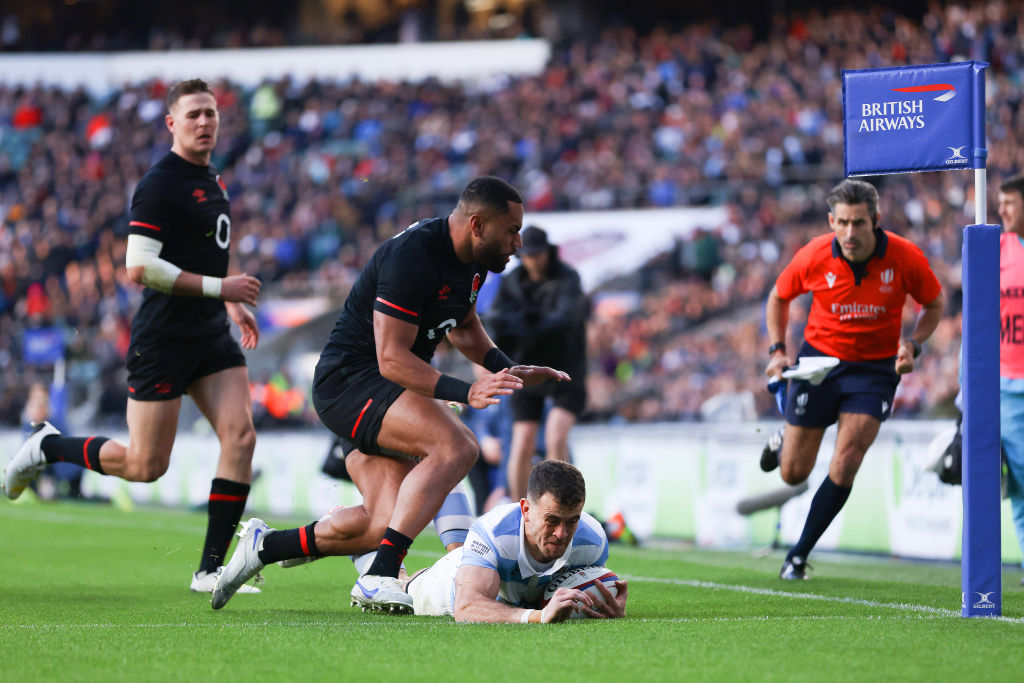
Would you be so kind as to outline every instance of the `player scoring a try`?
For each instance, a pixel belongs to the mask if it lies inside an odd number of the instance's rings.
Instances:
[[[322,422],[336,434],[351,441],[361,453],[378,459],[396,455],[416,458],[419,463],[404,473],[374,561],[352,589],[352,599],[366,607],[391,612],[412,612],[412,601],[397,579],[401,563],[412,541],[438,511],[448,493],[468,473],[478,457],[479,445],[471,432],[449,409],[445,401],[464,402],[481,409],[499,403],[499,397],[548,379],[569,380],[568,374],[548,367],[517,365],[493,344],[476,314],[476,298],[487,272],[501,272],[522,242],[520,236],[524,207],[520,195],[511,185],[493,176],[481,176],[468,183],[450,216],[421,220],[379,247],[354,285],[314,373],[313,402]],[[368,550],[343,541],[359,537],[367,520],[344,507],[327,519],[294,529],[275,532],[257,520],[247,525],[239,550],[224,569],[211,602],[216,609],[265,564],[306,555],[358,553]],[[441,373],[429,363],[439,343],[446,337],[458,351],[489,372],[472,384]]]

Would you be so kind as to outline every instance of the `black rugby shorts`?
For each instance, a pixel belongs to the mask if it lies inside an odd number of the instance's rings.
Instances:
[[[161,401],[175,399],[187,392],[188,388],[195,380],[229,368],[246,365],[245,358],[239,345],[228,329],[222,333],[214,336],[183,338],[132,339],[127,356],[129,398],[140,401]]]
[[[342,360],[337,356],[321,357],[315,369],[312,394],[314,407],[323,423],[336,435],[348,441],[365,454],[374,455],[382,454],[377,441],[384,415],[405,388],[381,376],[375,360]]]

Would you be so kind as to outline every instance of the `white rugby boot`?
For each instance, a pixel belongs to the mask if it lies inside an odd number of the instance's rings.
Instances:
[[[374,575],[363,575],[357,581],[350,593],[351,605],[361,607],[363,611],[372,610],[395,614],[414,614],[412,596],[405,592],[401,581],[397,578]]]
[[[219,567],[217,571],[213,572],[197,572],[193,573],[190,585],[190,590],[194,592],[207,593],[212,593],[215,587],[219,573],[223,567]],[[237,589],[236,593],[256,594],[262,592],[258,587],[244,584]]]
[[[44,438],[51,435],[60,435],[59,431],[48,422],[34,424],[33,432],[10,460],[5,470],[3,480],[3,487],[8,499],[15,500],[20,496],[26,487],[35,480],[48,464],[41,449],[41,443]]]
[[[242,527],[238,534],[240,539],[234,553],[229,561],[217,574],[217,580],[212,594],[211,603],[214,610],[222,608],[242,585],[255,576],[258,582],[262,582],[262,577],[259,573],[265,566],[258,556],[266,534],[272,531],[260,518],[250,518]]]

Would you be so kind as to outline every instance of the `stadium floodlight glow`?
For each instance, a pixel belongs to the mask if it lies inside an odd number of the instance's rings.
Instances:
[[[975,224],[963,228],[963,345],[962,349],[963,417],[963,461],[962,616],[993,616],[1002,615],[999,471],[1000,456],[999,435],[999,225],[987,225],[985,99],[984,62],[968,61],[955,63],[843,71],[844,168],[847,176],[889,174],[922,171],[974,169],[975,173]]]

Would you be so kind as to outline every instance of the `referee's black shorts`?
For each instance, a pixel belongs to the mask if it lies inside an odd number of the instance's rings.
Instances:
[[[891,415],[895,393],[901,377],[895,372],[895,356],[873,361],[842,361],[832,369],[821,384],[815,386],[804,380],[794,380],[790,382],[786,404],[786,422],[798,426],[817,428],[826,427],[836,422],[840,413],[852,413],[869,415],[882,423]],[[826,355],[805,342],[797,357]]]
[[[163,401],[177,398],[186,393],[193,381],[229,368],[246,365],[245,358],[239,345],[227,329],[218,335],[184,338],[133,338],[127,354],[128,385],[129,397],[139,401]]]
[[[381,454],[377,441],[384,415],[405,388],[381,376],[376,360],[350,359],[343,360],[338,356],[321,357],[315,369],[312,392],[313,404],[322,422],[335,434],[351,442],[363,453],[374,455]]]

